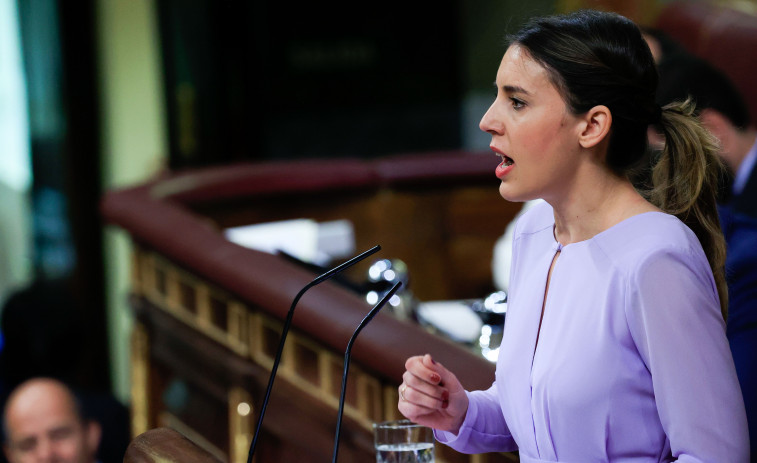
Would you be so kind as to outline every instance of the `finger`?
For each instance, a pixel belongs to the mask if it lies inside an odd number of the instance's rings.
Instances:
[[[423,356],[414,356],[410,357],[406,360],[405,367],[407,370],[411,370],[423,365]]]
[[[437,411],[420,406],[404,401],[399,401],[398,405],[398,409],[401,414],[413,422],[416,423],[429,426],[434,428],[434,424],[431,420],[434,415]]]
[[[426,358],[431,359],[430,355],[427,354],[421,358],[420,356],[412,357],[406,361],[406,369],[421,380],[428,382],[432,384],[438,385],[441,380],[441,376],[432,360],[430,362],[426,360]]]
[[[398,402],[398,408],[401,410],[405,410],[411,412],[415,415],[423,415],[438,412],[441,408],[441,404],[442,402],[416,390],[409,386],[403,385],[400,390],[400,399]]]
[[[456,376],[439,362],[436,362],[431,356],[427,354],[422,359],[423,364],[428,368],[432,369],[439,375],[440,379],[438,382],[439,385],[447,388],[451,393],[455,393],[463,391],[462,386]]]
[[[415,390],[428,396],[439,400],[443,400],[443,393],[445,390],[441,387],[435,384],[430,383],[416,376],[411,371],[406,371],[403,375],[403,384],[400,388],[404,386],[411,387]]]
[[[409,413],[415,416],[432,415],[430,414],[439,413],[438,407],[430,408],[432,407],[427,407],[421,404],[416,404],[412,402],[400,400],[398,403],[398,409],[405,414]]]
[[[400,400],[406,402],[429,409],[438,410],[447,408],[449,401],[449,393],[447,390],[443,389],[436,391],[431,395],[423,391],[419,390],[408,384],[404,384],[399,388]]]
[[[431,396],[408,385],[404,391],[403,396],[404,394],[405,401],[431,410],[435,410],[446,409],[449,405],[449,391],[445,390],[441,390],[440,396]]]

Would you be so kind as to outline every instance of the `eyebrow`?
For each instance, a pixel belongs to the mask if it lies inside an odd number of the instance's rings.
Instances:
[[[523,88],[518,86],[509,85],[505,85],[503,86],[502,87],[503,91],[507,93],[522,93],[526,95],[530,95],[530,92]],[[496,88],[500,88],[495,80],[492,84]]]
[[[517,86],[505,85],[504,87],[503,85],[503,90],[507,93],[521,93],[527,95],[531,94],[528,91],[521,87]]]

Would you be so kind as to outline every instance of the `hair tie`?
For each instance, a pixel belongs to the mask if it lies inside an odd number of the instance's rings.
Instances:
[[[655,104],[653,111],[653,113],[651,119],[651,123],[654,124],[658,124],[661,122],[662,116],[662,108],[659,104]]]

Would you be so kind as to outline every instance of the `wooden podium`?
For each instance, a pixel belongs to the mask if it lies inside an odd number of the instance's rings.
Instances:
[[[521,206],[501,200],[493,170],[499,160],[493,154],[450,152],[366,160],[332,160],[234,165],[172,174],[132,188],[107,193],[101,207],[107,221],[126,230],[133,241],[131,302],[136,320],[132,337],[132,422],[134,436],[155,428],[172,428],[217,459],[232,463],[245,462],[285,316],[296,293],[317,275],[284,257],[244,248],[224,239],[223,228],[295,218],[323,221],[347,219],[353,223],[358,253],[380,244],[383,250],[348,271],[348,276],[361,281],[372,258],[399,258],[408,264],[412,292],[422,301],[484,297],[491,288],[492,246]],[[255,457],[257,462],[326,462],[331,460],[345,346],[351,334],[370,308],[362,295],[330,280],[308,291],[298,304]],[[399,319],[385,309],[363,330],[353,349],[339,456],[345,462],[374,462],[371,423],[397,418],[397,390],[407,357],[428,352],[456,373],[468,390],[486,388],[493,382],[494,366],[467,347],[452,342],[416,323]],[[511,454],[461,455],[437,444],[437,462],[513,462],[518,457]]]

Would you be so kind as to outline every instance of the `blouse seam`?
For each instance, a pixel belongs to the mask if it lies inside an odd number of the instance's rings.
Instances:
[[[516,233],[514,238],[514,242],[519,240],[524,236],[530,236],[535,235],[542,232],[546,229],[552,228],[555,224],[550,224],[535,230],[528,230],[518,231],[516,228]]]
[[[638,352],[639,348],[629,322],[629,312],[631,304],[630,299],[633,287],[631,280],[633,275],[638,275],[642,269],[648,265],[652,259],[662,254],[683,254],[687,257],[692,258],[696,256],[696,251],[688,241],[685,247],[675,243],[663,245],[657,244],[645,254],[643,258],[636,260],[634,267],[618,266],[615,258],[605,250],[601,242],[595,242],[596,246],[608,260],[613,269],[620,275],[623,281],[622,284],[624,290],[623,305],[623,312],[625,325]],[[649,370],[649,366],[644,362],[646,368]]]

